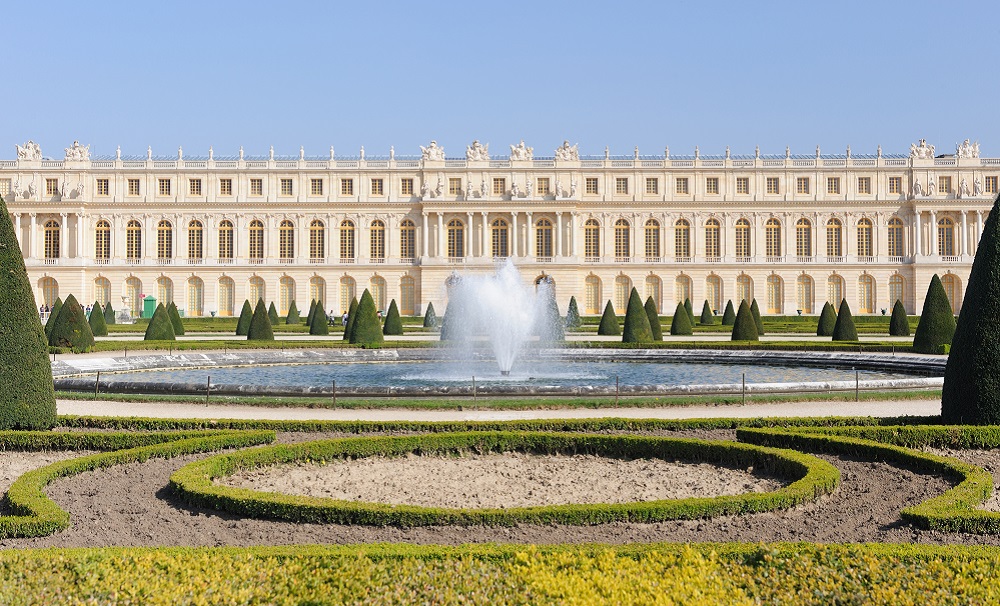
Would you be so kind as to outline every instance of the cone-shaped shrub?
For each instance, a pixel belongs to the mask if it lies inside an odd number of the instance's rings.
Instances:
[[[357,319],[353,325],[350,343],[360,345],[364,347],[376,347],[383,343],[382,325],[378,317],[378,313],[372,297],[369,291],[365,289],[357,306]]]
[[[843,299],[841,302],[832,336],[832,341],[858,341],[858,336],[851,311],[846,299]]]
[[[561,342],[565,340],[565,330],[563,317],[559,313],[554,290],[547,287],[538,291],[538,295],[545,298],[536,304],[541,306],[533,332],[537,334],[541,343],[548,343]]]
[[[998,196],[986,220],[968,280],[962,308],[951,343],[950,354],[946,366],[942,396],[942,418],[947,423],[1000,424],[1000,344],[998,322],[1000,316],[1000,196]],[[927,314],[926,299],[924,309]]]
[[[701,314],[699,323],[703,325],[709,325],[714,324],[714,320],[715,316],[708,301],[705,299],[703,306]]]
[[[678,303],[677,307],[673,316],[670,329],[670,334],[674,336],[683,335],[693,335],[693,329],[688,312],[683,304]]]
[[[247,334],[247,341],[251,340],[274,341],[274,336],[273,331],[269,316],[262,299],[258,299],[253,314]]]
[[[722,326],[730,326],[734,325],[736,318],[736,313],[733,304],[730,299],[727,303],[723,316],[722,321]]]
[[[314,298],[310,303],[310,307],[307,315],[306,322],[307,326],[311,326],[314,314],[317,307],[317,302]]]
[[[648,317],[637,290],[633,287],[630,294],[627,307],[622,334],[622,343],[648,343],[653,341],[652,333]]]
[[[104,316],[104,308],[97,302],[95,302],[88,320],[93,336],[108,336],[108,331]]]
[[[828,300],[824,305],[818,321],[817,332],[816,331],[817,336],[832,336],[837,319],[837,314],[835,309],[831,303]]]
[[[751,308],[744,298],[741,302],[734,322],[731,340],[736,341],[759,341],[759,336]]]
[[[889,329],[890,336],[911,336],[908,318],[904,307],[901,301],[897,299],[894,304],[890,320]]]
[[[285,322],[286,325],[296,325],[301,323],[301,319],[295,302],[293,299],[290,303],[288,311],[286,315]]]
[[[690,323],[693,326],[695,322],[695,318],[693,314],[693,306],[691,302],[690,298],[686,298],[684,302],[684,306],[686,311],[688,312]]]
[[[382,329],[383,331],[383,335],[403,335],[403,327],[397,305],[394,299],[392,299],[389,306]]]
[[[56,425],[56,409],[51,368],[46,338],[39,317],[23,258],[5,201],[0,197],[0,345],[0,429],[48,429]]]
[[[116,315],[114,310],[111,305],[110,300],[104,308],[104,317],[106,325],[111,325],[116,323]]]
[[[326,315],[318,305],[315,305],[316,309],[312,315],[312,319],[309,325],[309,335],[329,335],[329,322]]]
[[[87,318],[86,312],[71,293],[61,307],[49,337],[49,342],[51,346],[71,349],[75,354],[90,351],[94,345],[94,337]]]
[[[647,298],[644,306],[650,325],[653,341],[662,341],[662,329],[656,304],[652,296]]]
[[[44,333],[47,340],[50,336],[63,303],[61,298],[57,297],[52,307],[44,328]]]
[[[427,305],[423,319],[423,328],[436,328],[438,325],[438,320],[432,302]]]
[[[267,311],[268,317],[272,327],[277,326],[279,322],[279,318],[274,302],[272,301],[269,306]]]
[[[174,328],[165,306],[160,302],[156,308],[152,317],[151,317],[144,336],[144,340],[175,340]]]
[[[236,336],[247,336],[254,311],[247,299],[245,301],[238,320],[236,331]]]
[[[765,334],[761,317],[756,299],[754,298],[750,305],[750,309],[754,319],[758,335],[758,336],[762,336]]]
[[[352,299],[348,309],[348,320],[344,330],[343,340],[353,343],[351,339],[357,316],[358,301],[356,297],[352,297]],[[323,314],[323,310],[317,306],[316,314],[321,315]]]
[[[621,334],[618,322],[612,302],[609,300],[604,310],[598,330],[598,335],[611,336],[617,336]]]
[[[180,316],[179,311],[175,303],[172,301],[166,305],[166,310],[173,326],[175,336],[183,336],[185,332],[182,320]]]
[[[931,354],[939,354],[942,345],[951,344],[956,330],[956,323],[951,306],[939,277],[935,274],[931,279],[918,325],[914,335],[913,351],[920,353]],[[970,298],[967,293],[966,300]]]
[[[571,330],[578,330],[582,324],[582,321],[579,312],[578,305],[574,295],[569,302],[566,317],[566,327]]]

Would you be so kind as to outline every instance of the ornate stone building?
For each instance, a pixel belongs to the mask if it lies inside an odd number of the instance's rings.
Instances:
[[[431,301],[440,312],[447,303],[446,280],[455,273],[490,271],[499,260],[512,258],[526,280],[553,279],[561,310],[574,295],[583,313],[598,314],[609,299],[621,313],[631,287],[656,300],[665,314],[686,298],[721,311],[728,300],[756,297],[765,314],[817,314],[825,301],[846,298],[857,314],[880,314],[900,298],[909,313],[918,313],[931,275],[939,273],[957,310],[987,212],[998,190],[1000,159],[980,158],[978,144],[965,140],[953,153],[939,154],[922,139],[905,154],[841,154],[775,155],[700,155],[646,155],[582,157],[568,141],[544,158],[521,142],[502,155],[491,155],[488,146],[474,140],[461,157],[450,157],[433,141],[416,156],[336,156],[268,156],[186,156],[180,148],[175,156],[90,157],[89,148],[75,142],[58,161],[44,156],[36,143],[17,146],[17,160],[0,161],[0,191],[12,216],[39,305],[73,293],[82,301],[99,301],[139,311],[143,295],[174,302],[188,315],[232,315],[246,299],[264,298],[284,312],[293,299],[302,310],[315,298],[337,314],[366,287],[383,309],[395,298],[403,314],[420,314]]]

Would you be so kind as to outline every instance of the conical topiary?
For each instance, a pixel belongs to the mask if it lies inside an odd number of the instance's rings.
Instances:
[[[274,341],[274,336],[273,331],[269,316],[262,299],[258,299],[253,314],[247,334],[247,340]]]
[[[279,322],[279,318],[274,302],[272,301],[269,306],[267,311],[268,317],[272,327],[277,326]]]
[[[759,336],[751,308],[744,299],[740,304],[739,309],[734,322],[731,340],[736,341],[759,341]]]
[[[183,336],[185,332],[182,320],[180,316],[179,311],[175,303],[172,301],[166,305],[166,310],[173,326],[175,336]]]
[[[954,317],[952,308],[939,277],[935,274],[932,278],[925,297],[922,312],[914,336],[913,351],[920,353],[931,354],[941,353],[941,345],[951,345],[957,324]]]
[[[757,330],[758,336],[762,336],[765,334],[761,317],[756,299],[754,298],[750,305],[750,309],[754,319]]]
[[[75,353],[81,353],[89,351],[93,348],[95,341],[85,311],[74,296],[70,294],[62,305],[49,337],[49,342],[51,346],[69,349]]]
[[[309,335],[329,335],[329,321],[319,305],[315,305],[316,308],[313,313],[311,321],[309,325]]]
[[[343,340],[351,342],[351,335],[352,335],[357,315],[356,313],[358,304],[358,301],[356,297],[352,297],[348,310],[348,320],[346,325],[344,328]],[[317,314],[321,314],[323,313],[321,309],[317,309]]]
[[[722,321],[722,326],[730,326],[734,325],[736,318],[736,313],[733,304],[730,299],[727,303],[723,316]]]
[[[306,322],[307,326],[311,326],[314,314],[317,307],[317,300],[313,299],[310,304],[310,307],[307,315]]]
[[[690,298],[685,298],[684,305],[685,309],[688,313],[690,324],[693,326],[695,322],[695,318],[693,314],[693,306],[691,302]]]
[[[108,336],[108,331],[104,316],[104,308],[97,302],[95,302],[89,317],[88,322],[90,326],[92,334],[95,336]]]
[[[285,321],[286,325],[296,325],[301,323],[301,319],[295,302],[293,299],[290,303],[288,311],[286,315]]]
[[[686,307],[679,302],[673,316],[669,333],[673,336],[685,336],[693,334],[693,328]]]
[[[841,302],[832,336],[832,341],[858,341],[858,336],[851,311],[846,299],[843,299]]]
[[[0,311],[0,396],[0,430],[19,429],[36,430],[49,429],[56,424],[56,405],[47,343],[22,255],[5,201],[0,197]]]
[[[662,329],[656,304],[652,296],[647,298],[644,306],[650,325],[653,341],[663,341]]]
[[[832,336],[836,324],[837,316],[836,310],[828,300],[824,305],[824,306],[819,318],[816,332],[817,336]]]
[[[383,324],[383,335],[392,335],[394,336],[403,334],[403,327],[397,305],[394,299],[392,299]]]
[[[152,317],[151,317],[143,339],[147,341],[154,340],[158,341],[167,340],[171,341],[175,340],[174,328],[165,306],[160,302],[156,308]]]
[[[434,307],[432,302],[429,302],[426,309],[423,320],[423,328],[437,328],[438,322]]]
[[[609,300],[604,310],[598,329],[598,335],[607,336],[617,336],[621,334],[618,322],[612,302]]]
[[[248,332],[254,311],[248,300],[245,300],[237,324],[235,336],[246,336]]]
[[[63,304],[62,298],[57,297],[50,310],[48,318],[44,326],[44,333],[47,340],[51,334],[51,332]]]
[[[109,301],[104,308],[103,312],[106,325],[111,325],[116,323],[116,314]]]
[[[630,293],[624,323],[622,334],[622,343],[647,343],[652,342],[653,338],[648,316],[636,289],[633,287]]]
[[[901,301],[897,299],[894,304],[892,310],[889,327],[889,334],[892,336],[911,336],[908,318],[904,307]]]
[[[350,343],[360,345],[364,347],[376,347],[383,343],[382,327],[378,317],[378,313],[372,297],[368,289],[364,289],[361,299],[357,304],[356,311],[357,319],[353,323]]]
[[[578,306],[575,296],[572,296],[568,305],[566,317],[566,328],[573,330],[579,329],[582,325],[582,321],[579,313]]]
[[[700,318],[699,323],[703,325],[710,325],[714,324],[714,319],[715,317],[712,309],[707,300],[705,300],[703,306]]]
[[[948,423],[1000,425],[1000,343],[997,323],[1000,318],[1000,222],[1000,196],[998,196],[986,220],[970,273],[960,315],[951,342],[950,354],[946,366],[942,396],[942,418]],[[925,314],[928,307],[925,299]]]

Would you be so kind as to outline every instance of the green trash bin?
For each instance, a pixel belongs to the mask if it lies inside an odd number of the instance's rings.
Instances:
[[[156,309],[157,305],[157,301],[155,297],[147,296],[143,299],[142,318],[147,319],[152,317]]]

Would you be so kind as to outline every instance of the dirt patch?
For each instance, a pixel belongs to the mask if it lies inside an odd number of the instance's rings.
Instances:
[[[11,450],[0,452],[0,491],[6,493],[12,483],[25,473],[52,463],[64,460],[86,456],[93,453],[89,451],[21,451]]]

